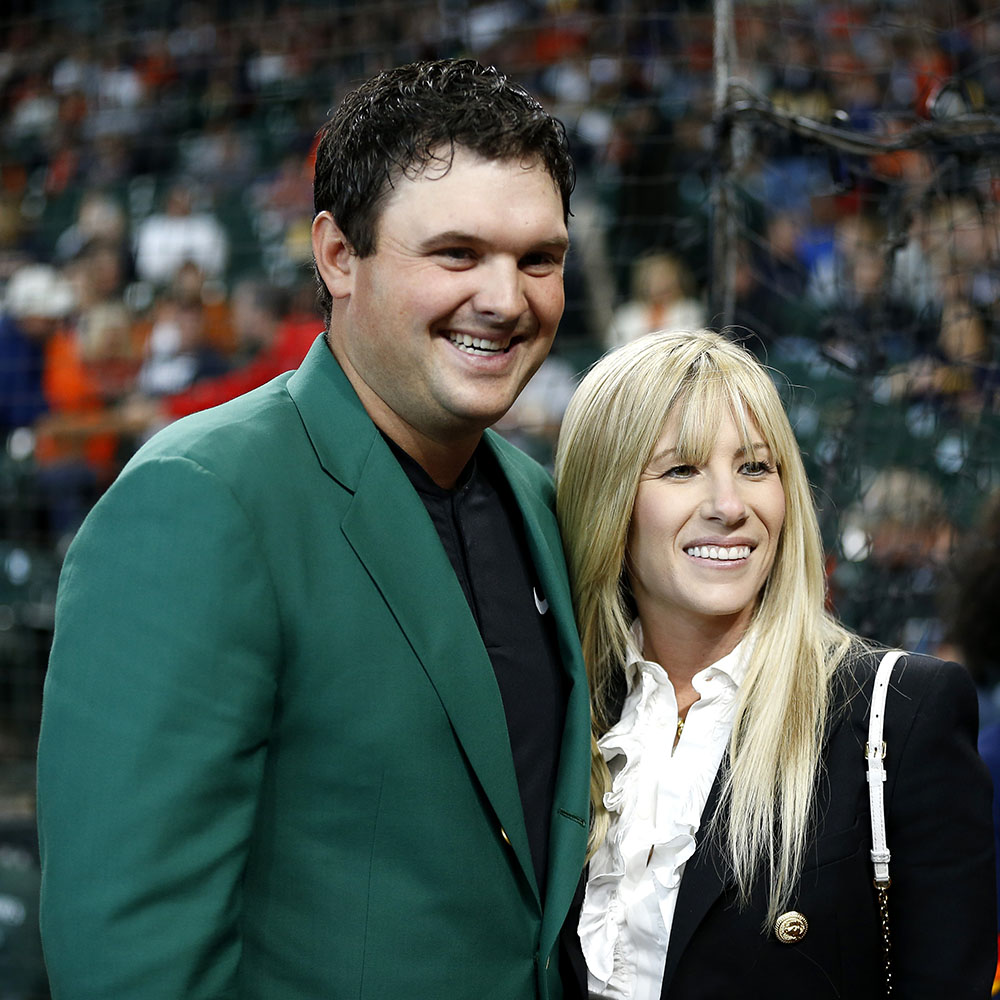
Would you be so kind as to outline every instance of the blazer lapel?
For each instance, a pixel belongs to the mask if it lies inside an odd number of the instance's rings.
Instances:
[[[680,959],[700,923],[726,887],[732,884],[732,879],[726,876],[726,863],[716,839],[703,836],[718,806],[721,790],[721,776],[728,762],[728,752],[713,783],[699,826],[703,839],[687,865],[681,883],[668,948],[661,991],[661,1000],[666,1000]],[[863,735],[856,735],[846,754],[829,754],[829,744],[836,739],[851,739],[851,713],[841,712],[833,717],[825,742],[824,757],[829,769],[825,771],[814,808],[816,815],[830,818],[835,804],[829,799],[829,788],[838,781],[830,771],[843,759],[851,760],[853,766],[863,766]],[[849,704],[858,691],[852,688],[838,695],[836,702],[845,701]],[[811,842],[814,853],[819,843],[819,837],[812,837]],[[844,827],[847,823],[846,817],[842,817]]]
[[[562,662],[570,683],[550,830],[549,867],[540,943],[540,954],[547,955],[557,939],[584,866],[589,822],[590,720],[589,696],[558,525],[551,509],[521,475],[516,464],[507,458],[507,444],[489,430],[485,438],[497,457],[521,510],[530,552],[556,626]]]
[[[347,379],[324,343],[318,341],[288,385],[323,469],[355,495],[340,528],[371,577],[435,689],[454,730],[537,900],[538,895],[501,698],[489,658],[460,586],[430,518],[406,476],[361,405]]]
[[[679,960],[696,929],[727,884],[724,874],[725,864],[714,838],[705,835],[718,804],[721,790],[721,774],[725,766],[725,760],[717,774],[701,817],[699,828],[699,844],[694,854],[687,863],[681,881],[670,934],[661,990],[661,1000],[666,1000]]]

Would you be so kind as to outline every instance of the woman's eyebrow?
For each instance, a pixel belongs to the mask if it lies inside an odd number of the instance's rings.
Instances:
[[[672,446],[652,455],[647,464],[647,465],[651,465],[665,458],[679,454],[676,446]]]

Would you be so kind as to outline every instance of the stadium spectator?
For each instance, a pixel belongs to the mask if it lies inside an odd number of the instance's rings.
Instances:
[[[152,325],[145,346],[145,357],[137,378],[137,388],[148,396],[161,396],[182,391],[204,378],[216,377],[229,369],[228,352],[220,349],[220,343],[231,344],[232,331],[228,302],[218,294],[206,295],[203,275],[195,264],[187,262],[180,267],[171,286],[160,293],[156,303]]]
[[[934,652],[943,635],[937,599],[956,534],[939,484],[930,476],[916,469],[897,466],[879,470],[871,479],[859,500],[845,513],[840,545],[847,559],[835,568],[831,584],[837,613],[862,635],[881,635],[886,643],[917,652]]]
[[[322,319],[313,312],[291,309],[286,292],[257,279],[248,278],[237,284],[232,293],[233,326],[237,344],[236,352],[230,358],[231,369],[217,376],[198,379],[188,389],[164,395],[156,400],[134,398],[125,404],[123,411],[129,425],[138,428],[153,427],[224,402],[261,385],[280,374],[297,368],[323,327]]]
[[[1000,660],[995,637],[995,624],[1000,616],[1000,491],[994,491],[983,503],[976,522],[957,546],[950,562],[950,575],[942,594],[942,615],[945,628],[944,639],[937,653],[965,664],[976,682],[980,697],[980,721],[979,750],[990,771],[994,788],[993,811],[997,867],[998,907],[1000,911]],[[1000,962],[992,994],[1000,994]]]
[[[819,334],[826,354],[849,370],[870,374],[885,370],[886,366],[912,360],[925,348],[930,336],[925,324],[921,322],[912,304],[893,292],[889,280],[889,264],[893,254],[882,223],[873,215],[842,215],[836,223],[833,253],[820,259],[812,272],[807,290],[808,299],[821,311]]]
[[[74,294],[68,281],[53,267],[43,264],[28,264],[16,270],[7,285],[0,322],[0,434],[6,435],[16,428],[30,428],[48,408],[43,383],[45,367],[45,345],[75,308]]]
[[[74,258],[64,266],[67,278],[72,282],[80,310],[85,311],[94,306],[122,300],[127,284],[130,262],[124,252],[125,244],[110,239],[94,238],[81,248]]]
[[[185,263],[195,263],[207,276],[218,278],[223,276],[228,260],[228,236],[215,215],[209,211],[195,211],[195,192],[193,186],[185,180],[172,184],[167,194],[163,212],[152,215],[139,224],[136,234],[136,269],[140,278],[158,287],[168,286]]]
[[[677,245],[674,223],[679,214],[678,182],[679,162],[687,150],[681,141],[673,141],[674,126],[662,113],[649,86],[638,73],[634,73],[623,84],[623,91],[602,158],[604,167],[613,178],[613,216],[609,223],[609,243],[617,249],[615,259],[618,291],[627,295],[631,261],[651,248]]]
[[[94,503],[119,472],[125,456],[120,434],[123,429],[113,406],[132,391],[140,360],[138,345],[134,342],[132,318],[122,302],[96,304],[78,317],[77,324],[60,329],[46,341],[43,384],[48,410],[35,424],[37,479],[46,507],[48,530],[62,552]]]
[[[756,240],[745,239],[737,250],[733,280],[735,300],[733,327],[754,332],[745,343],[762,361],[769,362],[772,347],[777,349],[777,358],[814,356],[817,309],[811,307],[805,296],[807,273],[798,249],[803,227],[800,214],[791,212],[777,212],[766,219],[764,235]]]
[[[966,301],[946,301],[941,310],[939,331],[933,344],[927,352],[905,365],[894,368],[880,382],[887,388],[890,399],[903,401],[924,400],[943,404],[970,414],[973,418],[992,407],[990,394],[995,387],[994,360],[986,323],[981,312]]]
[[[57,259],[64,262],[75,258],[95,242],[121,248],[121,254],[130,256],[128,245],[128,220],[121,202],[102,190],[88,189],[82,195],[72,224],[59,234],[54,247],[54,253]]]
[[[631,298],[615,309],[610,326],[605,335],[605,346],[611,349],[621,346],[645,334],[658,330],[695,330],[705,324],[705,309],[699,300],[694,297],[691,275],[684,263],[674,255],[661,250],[654,250],[641,255],[632,264]]]
[[[216,197],[242,192],[256,180],[260,170],[258,145],[247,132],[239,127],[231,115],[223,112],[213,114],[200,133],[193,136],[183,149],[181,158],[183,170],[206,191]]]

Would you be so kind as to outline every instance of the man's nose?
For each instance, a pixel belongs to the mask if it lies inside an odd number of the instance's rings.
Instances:
[[[514,260],[497,259],[479,266],[477,275],[479,286],[473,298],[473,304],[478,313],[496,322],[504,323],[514,321],[525,311],[527,304],[523,285],[524,277]]]

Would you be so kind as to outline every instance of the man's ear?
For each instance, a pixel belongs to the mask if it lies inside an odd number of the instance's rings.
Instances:
[[[333,299],[349,297],[352,291],[353,285],[355,254],[349,242],[329,211],[321,211],[313,220],[311,231],[313,251],[317,269]]]

